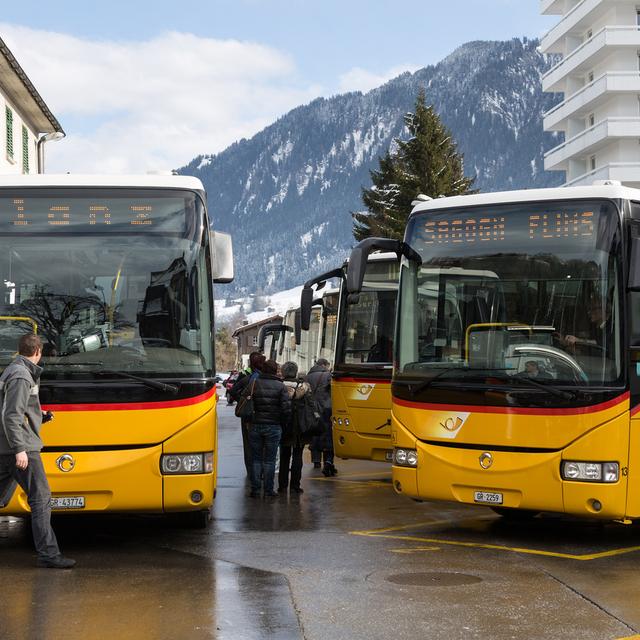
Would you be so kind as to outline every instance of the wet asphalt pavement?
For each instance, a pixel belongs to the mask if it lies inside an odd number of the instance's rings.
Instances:
[[[416,503],[393,494],[389,467],[379,463],[337,461],[339,476],[327,480],[305,460],[303,495],[261,500],[247,498],[238,421],[222,402],[220,409],[220,446],[218,496],[209,530],[188,530],[173,520],[153,516],[57,517],[54,523],[63,551],[79,561],[73,571],[35,569],[28,525],[0,517],[0,640],[73,640],[77,638],[136,638],[305,639],[322,640],[408,638],[558,639],[611,640],[634,637],[640,633],[640,525],[626,526],[544,516],[523,524],[509,524],[485,508],[433,503]]]

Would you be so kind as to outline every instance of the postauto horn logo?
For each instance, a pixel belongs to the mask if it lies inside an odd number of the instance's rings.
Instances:
[[[438,436],[448,438],[454,439],[458,434],[470,415],[470,413],[462,412],[461,413],[451,414],[444,414],[438,418]]]

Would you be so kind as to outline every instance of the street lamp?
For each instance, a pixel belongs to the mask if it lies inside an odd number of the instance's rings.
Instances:
[[[36,147],[37,149],[37,157],[38,173],[40,174],[44,173],[44,143],[51,141],[56,141],[61,139],[65,137],[65,133],[62,131],[52,131],[54,132],[47,133],[43,135],[38,139]]]

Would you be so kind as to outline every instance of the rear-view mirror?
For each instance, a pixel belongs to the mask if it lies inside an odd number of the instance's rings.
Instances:
[[[216,283],[229,283],[233,281],[234,277],[234,271],[232,241],[231,235],[217,231],[210,231],[210,240],[212,248],[213,260],[212,268],[213,274],[213,281]]]

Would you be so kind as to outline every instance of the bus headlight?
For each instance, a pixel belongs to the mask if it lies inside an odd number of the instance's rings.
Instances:
[[[206,453],[174,454],[161,455],[161,469],[162,473],[167,475],[178,474],[196,474],[209,473],[213,471],[213,452]]]
[[[409,467],[417,467],[418,461],[417,451],[413,449],[395,448],[393,454],[393,460],[394,464],[398,466]]]
[[[619,479],[619,464],[616,462],[590,462],[562,461],[561,473],[563,480],[611,483],[616,483]]]

